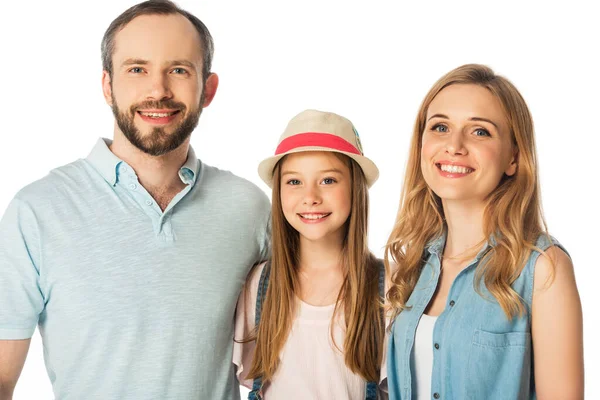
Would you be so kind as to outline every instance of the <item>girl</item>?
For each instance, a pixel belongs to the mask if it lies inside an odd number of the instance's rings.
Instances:
[[[294,117],[281,137],[275,155],[263,161],[259,167],[259,175],[272,189],[272,258],[268,263],[260,265],[251,273],[238,302],[234,351],[234,361],[240,382],[252,389],[249,399],[376,399],[377,395],[385,327],[382,314],[384,265],[372,255],[367,247],[368,189],[378,177],[378,170],[374,163],[363,155],[358,134],[349,120],[335,114],[309,110]]]
[[[563,247],[547,233],[541,210],[532,119],[524,99],[509,81],[482,65],[465,65],[448,73],[435,84],[423,101],[415,125],[399,212],[386,249],[386,263],[392,260],[398,265],[387,295],[395,315],[388,347],[388,384],[390,399],[531,399],[537,396],[541,399],[578,399],[583,397],[582,313],[571,261]]]

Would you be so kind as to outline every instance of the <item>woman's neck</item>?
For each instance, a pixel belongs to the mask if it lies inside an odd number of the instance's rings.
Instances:
[[[474,204],[461,201],[448,201],[444,200],[443,203],[445,217],[447,225],[447,235],[444,253],[444,257],[453,258],[462,257],[460,256],[469,257],[478,252],[487,238],[486,237],[483,228],[483,218],[485,205],[481,203]]]

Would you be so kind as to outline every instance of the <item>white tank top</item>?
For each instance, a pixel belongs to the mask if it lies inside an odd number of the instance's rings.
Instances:
[[[433,332],[437,316],[430,316],[423,314],[418,324],[415,336],[415,340],[411,357],[411,371],[413,371],[412,387],[413,399],[422,400],[431,400],[431,382],[433,363]]]

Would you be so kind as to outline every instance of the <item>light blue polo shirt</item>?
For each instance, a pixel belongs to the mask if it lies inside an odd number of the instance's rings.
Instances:
[[[201,163],[191,149],[179,175],[186,186],[163,212],[139,182],[134,170],[109,150],[110,140],[100,139],[88,157],[56,169],[44,178],[22,189],[11,202],[0,223],[0,340],[31,338],[38,324],[42,336],[46,366],[57,400],[130,399],[141,400],[238,399],[239,391],[231,363],[234,313],[238,296],[250,266],[268,257],[268,225],[270,206],[266,195],[253,184],[230,173]]]

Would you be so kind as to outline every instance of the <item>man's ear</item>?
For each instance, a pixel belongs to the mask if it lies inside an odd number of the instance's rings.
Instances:
[[[202,105],[202,108],[208,107],[211,103],[216,94],[219,82],[219,76],[215,73],[211,73],[207,79],[204,85],[204,101]]]
[[[105,69],[102,74],[102,89],[105,100],[108,105],[112,107],[113,106],[112,93],[112,80],[110,75]]]

